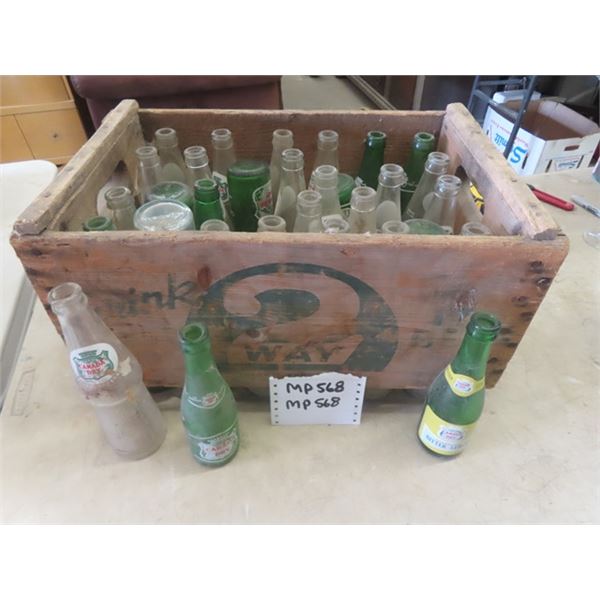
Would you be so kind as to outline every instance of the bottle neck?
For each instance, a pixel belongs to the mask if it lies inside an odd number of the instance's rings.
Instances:
[[[193,351],[183,351],[186,378],[193,378],[196,376],[204,374],[208,370],[213,367],[216,367],[214,359],[211,351],[211,347],[209,343],[204,343],[198,345],[193,348]]]
[[[459,351],[451,363],[452,368],[454,372],[470,376],[476,379],[484,378],[492,341],[483,341],[466,332]]]

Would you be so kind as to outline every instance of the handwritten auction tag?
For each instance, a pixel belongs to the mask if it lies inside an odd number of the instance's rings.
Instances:
[[[364,394],[366,386],[366,377],[359,377],[348,374],[330,372],[313,376],[299,377],[269,378],[270,392],[271,419],[272,425],[337,424],[360,424]]]

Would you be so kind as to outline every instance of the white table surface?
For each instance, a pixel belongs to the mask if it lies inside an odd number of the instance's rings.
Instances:
[[[399,393],[381,402],[366,403],[361,426],[271,427],[266,401],[240,398],[241,449],[231,464],[213,471],[193,461],[179,420],[178,401],[174,396],[159,403],[168,422],[168,437],[157,454],[138,462],[121,462],[104,442],[91,408],[84,403],[73,381],[63,343],[38,302],[0,422],[1,448],[1,516],[3,522],[74,523],[591,523],[600,522],[600,251],[584,243],[581,233],[590,228],[600,229],[600,220],[578,207],[571,213],[547,207],[570,238],[571,251],[498,385],[487,393],[485,409],[468,449],[458,459],[439,459],[423,450],[415,433],[421,409],[420,395]],[[526,178],[540,188],[567,199],[573,193],[581,194],[600,207],[600,188],[588,169]]]

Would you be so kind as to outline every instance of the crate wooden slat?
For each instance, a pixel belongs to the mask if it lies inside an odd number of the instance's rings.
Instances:
[[[446,111],[418,112],[386,111],[360,112],[160,110],[139,110],[135,101],[124,101],[108,116],[97,133],[72,160],[61,175],[16,222],[11,241],[45,307],[49,288],[68,279],[80,283],[98,312],[141,361],[148,385],[181,385],[183,368],[175,331],[189,319],[200,318],[208,322],[218,363],[232,386],[265,387],[268,376],[338,370],[368,375],[370,388],[425,388],[458,348],[467,317],[476,309],[495,311],[503,322],[502,332],[492,351],[487,382],[492,387],[504,371],[567,253],[568,241],[541,205],[517,178],[462,105],[450,105]],[[308,167],[312,165],[316,134],[323,127],[340,131],[342,171],[355,172],[361,159],[363,135],[370,129],[383,129],[388,135],[386,161],[405,163],[413,134],[424,129],[438,134],[441,148],[449,152],[453,167],[462,165],[486,196],[486,222],[498,236],[475,238],[456,236],[346,236],[239,233],[180,233],[106,232],[89,234],[77,231],[84,217],[95,212],[97,192],[121,160],[134,175],[133,150],[159,126],[176,127],[182,147],[198,143],[209,147],[210,130],[226,126],[233,131],[239,155],[269,160],[272,129],[283,127],[294,130],[296,145],[304,150]]]

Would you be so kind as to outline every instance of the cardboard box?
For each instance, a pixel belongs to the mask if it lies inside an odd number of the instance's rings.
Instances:
[[[530,102],[507,161],[519,175],[526,175],[588,167],[600,140],[600,128],[595,123],[563,105],[548,99]],[[504,152],[509,137],[512,130],[512,123],[490,107],[486,114],[483,128],[485,133],[501,152]],[[512,101],[502,105],[518,111],[519,101]]]

